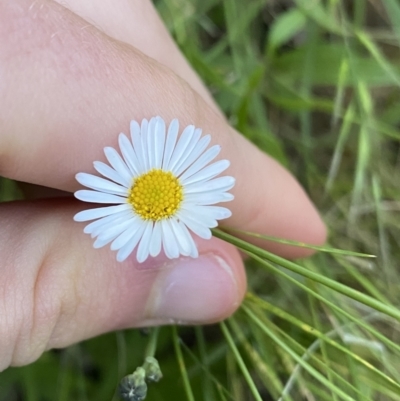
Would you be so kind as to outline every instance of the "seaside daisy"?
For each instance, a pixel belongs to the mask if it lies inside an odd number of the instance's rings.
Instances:
[[[109,206],[90,209],[79,212],[74,217],[74,221],[83,222],[94,220],[84,228],[84,232],[95,238],[94,247],[99,248],[111,243],[111,249],[117,251],[117,261],[123,261],[137,248],[136,258],[141,264],[150,256],[155,257],[163,250],[167,258],[176,258],[180,255],[198,257],[198,251],[191,233],[205,239],[211,238],[211,228],[216,227],[217,221],[231,216],[230,210],[215,204],[232,200],[234,196],[227,192],[234,186],[235,180],[229,176],[214,178],[228,168],[230,164],[228,160],[221,160],[211,163],[220,152],[220,145],[215,145],[207,149],[211,139],[210,135],[202,136],[202,130],[191,125],[187,126],[179,137],[179,122],[175,119],[171,122],[167,131],[164,120],[160,117],[154,117],[149,120],[143,119],[140,126],[135,120],[130,123],[131,139],[121,132],[119,139],[120,155],[114,148],[108,147],[103,149],[109,165],[99,161],[94,161],[94,167],[104,178],[85,173],[79,173],[75,176],[78,182],[89,189],[75,191],[75,197],[82,201],[93,203],[108,204]]]

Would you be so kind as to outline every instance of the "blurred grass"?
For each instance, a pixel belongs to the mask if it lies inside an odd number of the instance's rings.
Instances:
[[[164,374],[162,382],[149,386],[148,400],[375,400],[400,400],[400,325],[399,321],[400,197],[400,3],[396,0],[319,1],[315,0],[159,0],[155,4],[183,52],[207,84],[231,123],[258,146],[285,165],[297,176],[323,215],[330,232],[329,247],[376,255],[377,259],[367,259],[348,253],[340,254],[321,252],[311,258],[292,265],[254,249],[250,250],[254,258],[248,262],[249,294],[237,314],[219,327],[161,329],[156,354]],[[126,331],[100,337],[61,351],[47,353],[31,366],[9,369],[0,374],[0,401],[79,400],[112,400],[119,380],[142,363],[148,339],[137,331]],[[15,183],[8,180],[0,180],[0,200],[8,201],[19,196]]]

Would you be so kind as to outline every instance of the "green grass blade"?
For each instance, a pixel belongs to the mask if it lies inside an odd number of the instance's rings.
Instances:
[[[389,339],[378,331],[374,329],[370,326],[366,324],[363,320],[358,319],[321,295],[317,293],[307,286],[301,283],[297,280],[276,267],[267,261],[249,252],[245,252],[250,256],[260,263],[260,265],[266,268],[272,272],[284,278],[295,285],[316,298],[351,321],[355,323],[370,333],[393,350],[398,352],[400,357],[400,346]]]
[[[367,33],[361,31],[357,31],[356,35],[359,40],[365,47],[370,53],[373,57],[387,74],[399,87],[400,85],[400,78],[398,73],[386,59],[382,53],[373,41],[369,37]]]
[[[269,364],[269,360],[264,360],[257,349],[248,341],[244,332],[237,321],[236,321],[235,317],[231,317],[228,322],[231,327],[233,332],[236,333],[238,339],[241,345],[246,352],[248,357],[253,363],[254,369],[257,371],[258,375],[263,382],[269,393],[275,398],[281,394],[283,389],[282,384],[277,374],[274,370]],[[258,342],[259,348],[263,345],[263,340]],[[287,396],[286,401],[291,401],[291,398]]]
[[[172,326],[172,332],[173,342],[178,363],[183,382],[184,387],[187,398],[188,401],[195,401],[193,392],[188,375],[183,356],[180,345],[180,340],[176,326]]]
[[[317,380],[327,388],[334,392],[342,399],[346,401],[355,401],[354,398],[349,396],[337,387],[333,385],[321,374],[317,370],[307,363],[296,353],[283,341],[271,330],[264,324],[260,320],[247,306],[243,305],[242,308],[251,319],[262,331],[281,348],[286,352],[300,365]]]
[[[253,237],[275,242],[283,244],[295,246],[303,248],[315,250],[320,252],[324,252],[332,254],[365,258],[376,258],[375,255],[368,254],[345,250],[335,248],[327,246],[316,246],[296,241],[289,240],[257,233],[247,231],[243,230],[230,228],[226,228],[227,231],[231,232],[236,232]]]
[[[242,373],[249,387],[252,394],[257,401],[263,401],[254,382],[245,364],[227,327],[225,323],[221,321],[220,325],[221,329],[228,344]]]
[[[383,0],[383,4],[387,11],[388,16],[391,21],[391,26],[397,37],[399,45],[400,43],[400,5],[398,1],[396,0]]]
[[[283,267],[291,271],[311,279],[355,300],[396,319],[400,321],[400,310],[390,305],[387,305],[369,296],[317,273],[310,271],[295,263],[273,254],[227,233],[214,229],[213,234],[217,237],[231,243],[241,249],[278,264]]]
[[[315,328],[298,319],[292,315],[280,308],[271,304],[265,300],[259,298],[252,294],[247,294],[247,299],[256,304],[262,309],[267,311],[289,322],[310,335],[314,336],[319,339],[340,351],[378,376],[394,389],[400,392],[400,384],[375,367],[369,362],[340,344],[331,338],[331,337],[339,335],[337,330],[332,330],[326,335]],[[354,325],[356,323],[350,323],[346,326]]]

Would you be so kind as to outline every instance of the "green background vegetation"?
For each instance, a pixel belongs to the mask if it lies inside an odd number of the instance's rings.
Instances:
[[[231,123],[261,148],[289,168],[300,181],[320,210],[329,228],[329,247],[376,255],[376,258],[366,258],[350,252],[332,252],[327,248],[306,261],[290,263],[232,238],[227,238],[254,256],[248,263],[249,293],[241,309],[225,323],[209,327],[160,329],[156,354],[165,377],[158,383],[149,385],[148,400],[358,400],[400,400],[400,313],[399,309],[400,221],[400,3],[396,0],[160,0],[155,3],[182,50],[209,87]],[[46,352],[37,362],[26,367],[9,369],[0,374],[0,401],[85,400],[112,400],[119,380],[142,363],[149,337],[135,330],[105,335],[64,350]],[[15,184],[6,180],[0,180],[0,197],[4,202],[19,195]]]

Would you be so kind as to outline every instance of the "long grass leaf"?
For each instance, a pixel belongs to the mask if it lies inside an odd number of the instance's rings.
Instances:
[[[220,325],[221,329],[228,344],[243,375],[249,387],[252,394],[257,401],[263,401],[256,386],[245,364],[227,327],[225,323],[221,321]]]
[[[183,382],[184,387],[187,398],[188,401],[195,401],[193,392],[188,375],[183,356],[180,345],[180,340],[176,326],[172,326],[172,332],[173,342],[178,363]]]
[[[260,320],[247,306],[243,305],[242,307],[247,314],[258,327],[281,348],[286,352],[300,365],[317,380],[326,387],[333,391],[342,399],[348,401],[355,401],[354,398],[349,396],[337,387],[332,385],[325,377],[314,368],[303,360],[300,356],[296,353],[283,341],[271,330],[264,324]]]
[[[358,319],[335,304],[314,291],[294,278],[279,269],[267,261],[249,252],[245,252],[250,256],[260,263],[260,265],[265,267],[274,273],[283,277],[288,281],[294,284],[306,292],[310,294],[331,308],[351,321],[355,323],[373,335],[383,343],[400,354],[400,346],[392,341],[381,333],[365,323],[363,320]]]
[[[390,305],[387,305],[369,296],[347,286],[314,272],[310,271],[295,263],[273,254],[249,243],[220,230],[214,229],[213,234],[217,237],[231,243],[239,248],[271,261],[287,269],[324,285],[338,292],[351,298],[400,321],[400,310]]]

